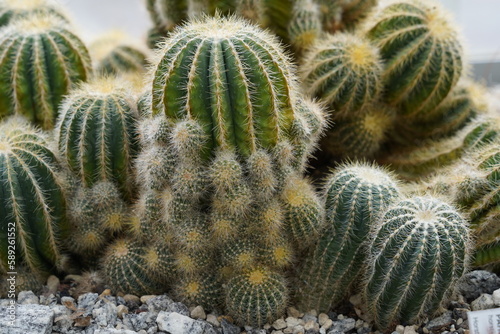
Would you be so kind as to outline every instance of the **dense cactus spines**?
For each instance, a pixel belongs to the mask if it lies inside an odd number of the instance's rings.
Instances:
[[[370,233],[380,216],[399,196],[399,190],[396,182],[391,175],[379,168],[363,164],[350,164],[340,168],[327,178],[324,191],[326,226],[316,245],[309,252],[305,262],[299,270],[300,289],[298,288],[299,302],[303,310],[314,309],[325,312],[342,301],[349,289],[359,278],[360,271],[366,258],[365,252],[366,244],[370,239]]]
[[[0,254],[0,268],[3,272],[12,271],[8,269],[9,257],[8,246],[13,243],[8,241],[9,236],[15,238],[16,263],[23,264],[31,271],[41,276],[54,272],[62,266],[63,256],[61,250],[63,246],[62,242],[67,238],[69,228],[65,215],[66,203],[62,186],[62,179],[58,173],[60,168],[44,134],[33,128],[23,119],[15,117],[3,122],[0,126],[0,234],[1,243]]]
[[[20,114],[37,123],[46,129],[53,128],[57,117],[57,109],[64,95],[77,83],[88,78],[91,71],[90,59],[86,48],[80,40],[67,28],[67,24],[53,16],[43,15],[31,15],[13,22],[0,33],[0,64],[3,69],[0,75],[0,117],[11,114]]]
[[[128,72],[141,72],[145,71],[146,65],[147,51],[143,50],[144,48],[131,42],[129,37],[124,34],[117,31],[115,31],[102,36],[89,45],[89,51],[95,63],[94,65],[97,73],[106,74],[116,74]]]
[[[442,101],[458,81],[462,72],[463,62],[462,49],[457,32],[440,6],[434,2],[422,0],[402,0],[393,3],[382,9],[367,21],[367,37],[375,43],[380,49],[381,56],[385,64],[383,76],[385,86],[384,91],[387,102],[398,106],[402,114],[407,115],[425,114],[430,111]]]
[[[428,196],[401,200],[385,213],[371,245],[364,292],[364,298],[370,312],[379,328],[385,330],[390,328],[399,322],[410,323],[417,322],[426,316],[430,316],[437,311],[447,299],[457,281],[466,272],[468,261],[469,235],[468,224],[453,207],[438,199]]]
[[[260,147],[270,149],[279,141],[289,135],[295,117],[292,105],[295,98],[293,94],[295,85],[288,59],[281,51],[274,37],[243,22],[235,19],[209,18],[202,22],[197,21],[176,32],[165,44],[156,63],[153,82],[153,114],[164,113],[170,119],[179,121],[185,118],[198,120],[206,137],[205,149],[211,152],[216,146],[225,149],[233,149],[246,158]]]
[[[68,20],[59,5],[54,0],[2,0],[0,3],[0,26],[5,26],[17,19],[29,16],[33,14],[50,15],[54,16],[64,21],[68,21]]]
[[[146,247],[135,241],[126,238],[117,240],[106,249],[106,253],[101,260],[104,276],[107,283],[114,291],[121,291],[138,295],[162,293],[167,290],[169,281],[175,272],[173,262],[173,258],[169,252],[168,248],[158,244]]]
[[[251,326],[261,326],[266,323],[273,321],[279,317],[287,304],[286,285],[283,277],[279,274],[264,268],[255,268],[233,278],[228,282],[226,292],[226,304],[231,316],[240,324],[247,324]]]
[[[61,113],[57,125],[57,137],[59,152],[68,166],[80,179],[84,186],[91,186],[99,181],[111,181],[115,183],[126,198],[130,198],[133,184],[132,160],[136,153],[138,147],[137,136],[137,112],[126,91],[115,87],[116,83],[112,78],[108,78],[85,84],[79,89],[72,92],[65,100],[61,108]]]
[[[304,84],[310,94],[320,98],[331,106],[334,116],[343,117],[361,112],[378,97],[381,87],[381,80],[382,66],[378,50],[365,38],[348,33],[341,33],[333,35],[329,35],[326,40],[322,39],[316,43],[306,55],[301,70],[301,74]]]
[[[288,34],[292,45],[298,50],[303,50],[311,46],[316,40],[322,32],[322,26],[320,9],[319,5],[312,0],[297,0],[294,4],[290,21],[288,24]]]
[[[355,158],[368,158],[374,156],[379,150],[381,146],[386,140],[394,126],[393,124],[395,116],[394,111],[390,108],[384,105],[375,104],[371,106],[361,115],[349,116],[336,121],[334,129],[328,132],[326,136],[321,140],[321,147],[325,153],[344,157]]]

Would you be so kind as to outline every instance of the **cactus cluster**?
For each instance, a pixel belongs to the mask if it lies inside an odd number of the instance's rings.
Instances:
[[[0,276],[9,271],[11,225],[16,228],[16,259],[23,287],[31,287],[55,272],[88,270],[116,293],[141,295],[167,293],[191,306],[202,305],[207,311],[221,310],[238,324],[260,327],[281,317],[291,301],[304,311],[328,312],[352,293],[361,293],[369,315],[380,330],[391,330],[397,322],[416,322],[437,312],[469,263],[469,219],[477,241],[473,256],[476,266],[500,262],[498,242],[498,117],[491,113],[481,88],[466,77],[459,35],[440,7],[427,0],[396,0],[375,9],[376,0],[246,0],[224,1],[186,0],[146,0],[154,25],[148,41],[156,46],[154,55],[118,35],[103,36],[87,49],[73,31],[65,14],[49,0],[0,0],[0,118],[0,189]],[[308,175],[310,157],[320,144],[330,162],[345,158],[373,159],[389,165],[406,179],[418,179],[447,164],[452,166],[425,182],[403,186],[388,169],[369,162],[345,162],[327,177],[320,195]],[[419,193],[422,189],[447,194],[464,215],[444,200]],[[326,137],[321,138],[328,122],[326,106],[333,126]],[[289,43],[288,54],[280,42]],[[292,60],[300,60],[298,71]]]

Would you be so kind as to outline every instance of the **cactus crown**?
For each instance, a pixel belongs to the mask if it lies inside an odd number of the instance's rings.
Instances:
[[[239,19],[214,17],[195,21],[176,31],[164,44],[157,58],[153,73],[153,114],[165,113],[168,118],[177,122],[187,119],[195,119],[201,124],[207,140],[204,147],[210,151],[217,146],[223,149],[234,149],[243,156],[247,157],[261,147],[269,149],[275,146],[278,141],[292,135],[293,125],[296,115],[294,105],[296,101],[295,92],[295,79],[288,56],[281,52],[275,37]]]

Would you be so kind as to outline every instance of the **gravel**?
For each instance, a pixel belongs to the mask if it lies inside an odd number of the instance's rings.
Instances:
[[[134,296],[135,295],[113,296],[108,289],[99,294],[95,293],[83,294],[76,300],[54,287],[56,280],[51,278],[43,293],[38,296],[30,291],[20,292],[16,304],[16,318],[14,324],[9,323],[9,307],[12,301],[0,298],[0,332],[31,334],[47,333],[84,334],[129,334],[133,333],[148,334],[186,333],[201,334],[336,334],[344,333],[353,334],[382,334],[373,328],[370,321],[362,312],[362,302],[359,296],[353,296],[350,301],[338,307],[335,312],[319,313],[313,310],[303,313],[293,307],[287,308],[285,315],[262,328],[242,327],[233,324],[231,318],[214,312],[208,312],[200,306],[189,308],[184,304],[176,302],[166,295]],[[413,326],[402,324],[397,326],[392,334],[469,334],[467,312],[474,310],[481,310],[500,306],[500,280],[496,275],[483,271],[476,271],[468,274],[457,289],[458,293],[446,310],[421,324]]]

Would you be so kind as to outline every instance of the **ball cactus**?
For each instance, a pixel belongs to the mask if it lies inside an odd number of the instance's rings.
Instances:
[[[91,72],[91,64],[87,49],[81,41],[68,29],[67,24],[56,17],[47,15],[32,15],[15,20],[0,33],[0,63],[3,69],[0,78],[0,118],[12,114],[20,114],[37,123],[47,130],[54,126],[58,113],[58,107],[63,98],[76,83],[87,80]]]
[[[316,245],[309,251],[305,262],[298,272],[300,284],[298,288],[298,300],[304,310],[314,309],[326,313],[330,308],[339,304],[352,286],[359,278],[366,256],[365,248],[371,237],[371,231],[377,223],[380,216],[399,196],[399,190],[396,182],[392,176],[380,168],[362,164],[356,163],[343,166],[327,178],[324,190],[325,207],[327,224]]]
[[[385,65],[383,74],[385,98],[387,102],[398,107],[402,115],[424,115],[435,108],[448,94],[458,81],[462,73],[463,61],[463,54],[459,36],[456,29],[439,5],[434,2],[423,0],[402,0],[391,3],[370,17],[367,21],[366,36],[380,48],[380,53]]]
[[[56,135],[60,153],[67,165],[80,179],[83,185],[90,187],[98,181],[108,181],[115,182],[125,198],[130,198],[132,194],[133,183],[132,160],[138,148],[137,135],[137,112],[125,90],[121,89],[113,78],[106,78],[82,85],[79,90],[74,90],[65,100],[61,107],[61,114],[58,120]]]
[[[433,315],[449,297],[455,284],[467,269],[469,254],[469,235],[468,224],[452,206],[436,198],[426,196],[402,200],[385,212],[370,248],[370,254],[367,265],[366,285],[363,294],[370,313],[381,330],[386,330],[400,322],[410,323],[420,321],[424,317]]]
[[[9,266],[13,260],[11,251],[15,251],[16,263],[25,265],[30,271],[43,277],[62,268],[65,256],[62,251],[63,247],[63,241],[68,237],[69,227],[65,214],[66,203],[62,177],[59,173],[60,167],[45,135],[40,131],[29,125],[27,121],[18,117],[13,117],[0,124],[0,237],[2,241],[0,251],[0,268],[1,272],[15,271],[15,267]]]
[[[57,18],[67,22],[68,20],[61,7],[54,0],[24,0],[20,1],[16,0],[2,0],[0,3],[0,26],[5,26],[17,19],[29,16],[33,14],[50,15],[57,17]]]
[[[334,35],[330,35],[324,40],[318,41],[304,57],[304,64],[301,68],[301,75],[305,86],[310,94],[318,97],[330,105],[336,118],[358,115],[377,99],[382,87],[381,83],[382,65],[378,50],[366,38],[349,33],[340,33]]]

